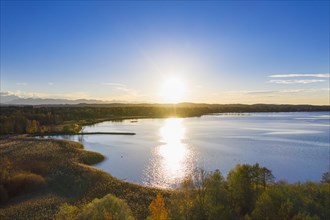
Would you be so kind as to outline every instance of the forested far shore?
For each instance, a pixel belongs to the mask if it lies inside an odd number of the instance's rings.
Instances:
[[[222,104],[204,104],[183,103],[179,104],[87,104],[69,105],[15,106],[8,106],[0,105],[0,134],[47,133],[61,132],[68,133],[77,133],[81,130],[82,126],[108,120],[122,120],[132,118],[189,117],[196,117],[208,114],[221,113],[281,112],[316,111],[330,111],[330,106],[296,105],[281,105],[259,104],[252,105],[234,104],[220,105]]]

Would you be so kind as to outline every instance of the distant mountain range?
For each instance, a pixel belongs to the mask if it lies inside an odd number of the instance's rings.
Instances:
[[[90,104],[104,104],[109,103],[111,102],[107,102],[98,100],[78,99],[77,100],[57,99],[51,99],[31,98],[18,98],[20,99],[16,99],[6,102],[1,102],[1,104],[10,105],[59,105],[64,104],[62,105],[69,104],[79,104],[83,103]]]
[[[63,99],[57,99],[45,98],[47,99],[39,98],[21,98],[17,96],[13,95],[9,95],[5,93],[1,93],[0,102],[1,105],[64,105],[85,104],[98,104],[119,103],[126,103],[123,101],[118,100],[106,101],[91,99],[79,99],[75,100]]]

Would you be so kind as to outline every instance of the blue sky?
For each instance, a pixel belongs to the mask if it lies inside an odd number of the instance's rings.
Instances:
[[[256,103],[329,104],[329,1],[270,1],[170,2],[51,1],[1,1],[1,95],[6,96],[77,99],[82,98],[88,99],[159,102],[168,102],[161,94],[163,86],[169,79],[176,78],[184,88],[180,101],[219,103]],[[167,96],[175,96],[170,91]]]

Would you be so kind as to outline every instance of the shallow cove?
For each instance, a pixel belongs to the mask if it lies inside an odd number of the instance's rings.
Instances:
[[[329,112],[298,112],[296,113],[259,113],[237,114],[224,114],[208,115],[197,118],[140,119],[136,120],[125,120],[121,122],[104,122],[84,127],[83,132],[135,132],[135,136],[109,135],[91,135],[57,136],[51,137],[62,138],[77,141],[83,144],[85,149],[99,152],[106,156],[106,160],[94,166],[107,172],[120,179],[152,186],[167,187],[175,187],[185,176],[190,174],[197,166],[209,171],[219,169],[225,176],[237,163],[247,163],[252,164],[257,163],[272,170],[277,180],[286,178],[289,182],[304,181],[319,181],[323,173],[329,170]]]

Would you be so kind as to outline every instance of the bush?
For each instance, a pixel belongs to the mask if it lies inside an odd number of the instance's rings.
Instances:
[[[253,219],[267,219],[271,220],[284,219],[307,220],[322,219],[329,219],[329,206],[327,201],[330,197],[330,192],[328,187],[324,185],[313,183],[298,183],[296,184],[290,184],[274,185],[270,187],[265,191],[259,197],[256,203],[256,206],[252,214]]]
[[[104,219],[123,220],[133,220],[134,218],[129,207],[126,202],[110,194],[108,194],[108,195],[100,199],[95,199],[90,203],[84,206],[82,209],[78,219],[85,220],[100,220]]]
[[[0,185],[4,185],[8,182],[10,174],[12,168],[12,164],[11,163],[7,157],[1,157],[0,160]]]
[[[64,203],[60,208],[58,212],[55,216],[55,219],[58,220],[75,220],[77,219],[77,215],[79,210],[76,206],[70,205],[66,203]]]
[[[330,183],[330,172],[327,172],[323,173],[321,182],[326,183]]]
[[[8,199],[8,193],[6,189],[3,185],[0,185],[0,204],[1,204],[7,201]]]
[[[10,195],[13,196],[18,195],[22,193],[29,192],[46,185],[46,181],[45,180],[42,176],[32,173],[25,172],[27,173],[19,173],[13,176],[10,180],[8,186],[8,190]]]
[[[80,162],[81,162],[88,165],[92,165],[100,162],[104,160],[104,156],[101,154],[96,152],[88,151],[84,151],[86,150],[82,151],[79,158]]]
[[[51,166],[50,161],[44,162],[46,161],[28,161],[30,162],[25,162],[22,164],[17,165],[19,166],[23,169],[30,172],[40,175],[46,175],[50,173],[51,171]]]
[[[100,199],[96,199],[80,208],[64,203],[60,208],[58,212],[55,217],[55,219],[60,220],[104,220],[108,219],[115,220],[134,220],[130,209],[126,202],[110,194],[109,194],[104,197]]]

